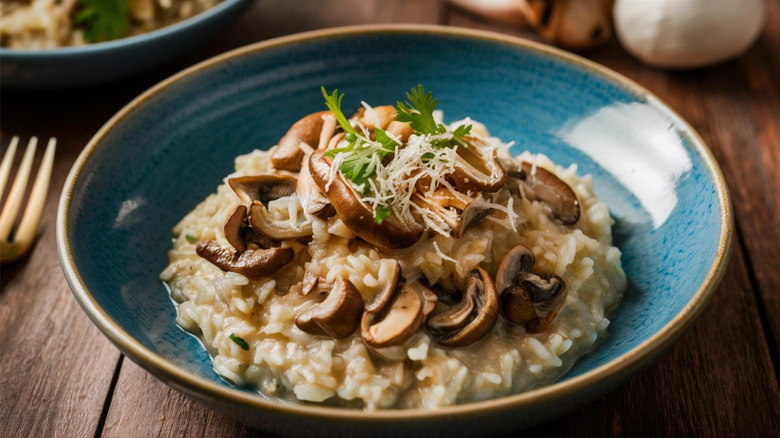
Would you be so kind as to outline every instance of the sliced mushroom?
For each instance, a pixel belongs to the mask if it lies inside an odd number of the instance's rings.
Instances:
[[[468,136],[464,138],[468,147],[457,146],[457,154],[453,165],[454,171],[449,175],[455,186],[460,192],[479,191],[496,192],[506,183],[506,172],[496,158],[496,151],[481,140],[475,137]]]
[[[246,248],[247,209],[245,205],[238,205],[231,214],[224,227],[224,233],[228,242],[239,253],[246,251]]]
[[[464,347],[472,344],[478,341],[488,334],[498,320],[499,310],[499,301],[493,281],[485,270],[478,267],[467,276],[465,296],[459,303],[448,310],[430,317],[426,324],[434,340],[442,346],[453,348]]]
[[[437,297],[438,301],[450,306],[454,305],[462,300],[463,295],[462,291],[453,288],[452,290],[448,289],[437,283],[429,287],[431,290]]]
[[[390,216],[381,223],[375,223],[373,210],[366,204],[362,202],[360,197],[339,172],[335,171],[331,174],[331,159],[325,156],[323,151],[315,151],[309,159],[309,168],[312,178],[328,197],[336,212],[346,227],[365,240],[380,247],[393,249],[404,248],[412,245],[418,240],[422,233],[422,227],[411,228],[400,224],[394,216]]]
[[[305,296],[312,292],[318,286],[320,278],[316,275],[308,271],[304,272],[304,277],[302,281],[301,294]]]
[[[258,201],[266,205],[271,201],[290,195],[296,192],[297,179],[289,175],[279,174],[263,174],[238,177],[228,179],[228,183],[241,200],[246,204],[250,204],[254,201]]]
[[[318,144],[324,121],[322,116],[333,114],[329,111],[322,111],[307,115],[292,125],[286,134],[280,139],[276,148],[271,155],[271,160],[273,165],[276,169],[287,170],[296,172],[300,170],[301,166],[301,162],[304,154],[299,145],[303,142],[307,144],[313,148]]]
[[[423,207],[436,214],[443,222],[447,224],[452,231],[452,235],[459,238],[463,236],[464,232],[470,227],[477,224],[486,217],[494,213],[495,209],[479,199],[472,198],[457,191],[452,191],[441,186],[430,195],[417,193],[413,194],[413,200],[417,206]]]
[[[374,313],[364,312],[361,323],[361,335],[366,344],[374,348],[383,348],[401,344],[414,334],[421,327],[426,316],[435,308],[436,296],[432,292],[418,281],[413,283],[400,283],[396,289],[392,301],[387,302],[379,312]]]
[[[337,277],[330,291],[324,300],[305,312],[298,315],[295,320],[296,326],[307,333],[318,335],[328,335],[337,339],[342,339],[352,334],[359,325],[364,304],[361,294],[349,280],[345,280],[341,277]]]
[[[296,191],[300,200],[303,209],[305,213],[325,219],[335,213],[329,199],[314,181],[311,176],[308,165],[310,154],[307,154],[303,160],[304,164],[301,169],[297,180]]]
[[[252,279],[257,279],[275,273],[294,258],[294,250],[289,247],[283,247],[264,249],[250,249],[243,252],[235,252],[232,247],[224,246],[213,240],[200,241],[195,249],[198,255],[223,270],[238,273]]]
[[[240,177],[228,179],[228,183],[243,202],[250,204],[249,211],[250,225],[254,231],[271,239],[279,241],[295,239],[312,235],[312,227],[310,222],[293,228],[287,221],[279,221],[273,218],[267,209],[268,202],[288,196],[296,192],[297,180],[292,176],[280,174],[266,174]]]
[[[391,280],[382,287],[371,302],[366,305],[365,311],[369,313],[376,313],[385,307],[392,298],[399,281],[401,270],[400,263],[397,261],[393,261],[389,276]]]
[[[414,132],[409,122],[392,121],[387,127],[386,132],[392,135],[398,139],[402,144],[405,143]]]
[[[275,240],[279,241],[296,239],[304,237],[311,236],[313,232],[312,225],[310,222],[298,227],[291,227],[289,221],[279,221],[273,218],[263,204],[258,201],[254,201],[250,207],[250,224],[253,230]]]
[[[393,105],[383,105],[383,106],[372,107],[372,111],[365,109],[358,115],[357,119],[367,130],[374,130],[377,128],[386,129],[390,123],[394,121],[397,111]]]
[[[522,192],[529,200],[542,202],[548,205],[554,217],[558,218],[565,225],[573,225],[579,220],[581,212],[578,199],[572,188],[553,173],[539,166],[534,167],[531,163],[523,162],[520,171],[513,171],[509,173],[510,179],[515,181],[510,185],[510,190],[517,191],[517,182],[522,186]]]
[[[561,278],[553,274],[542,276],[531,274],[523,279],[520,283],[505,290],[501,298],[502,309],[506,318],[515,324],[524,325],[526,330],[530,333],[539,333],[547,330],[559,311],[565,299],[566,294],[565,283]]]
[[[504,256],[497,270],[496,277],[496,289],[500,295],[504,290],[519,283],[532,269],[535,263],[535,257],[532,251],[524,245],[518,244],[509,250]]]
[[[532,252],[523,245],[515,245],[504,257],[499,266],[496,277],[496,283],[500,295],[502,312],[507,319],[516,324],[524,326],[529,333],[538,333],[546,330],[559,311],[565,299],[566,289],[564,280],[554,274],[538,275],[531,273],[535,260]]]

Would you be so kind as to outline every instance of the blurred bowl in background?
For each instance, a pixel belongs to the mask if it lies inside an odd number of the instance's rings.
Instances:
[[[0,48],[0,85],[4,88],[33,89],[51,89],[76,87],[108,82],[126,77],[150,69],[186,52],[201,43],[238,17],[250,0],[225,0],[212,8],[190,18],[150,32],[106,42],[52,49],[26,50]]]

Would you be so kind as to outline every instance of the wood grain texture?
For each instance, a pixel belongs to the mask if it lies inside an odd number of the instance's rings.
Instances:
[[[700,318],[662,358],[616,390],[567,415],[523,433],[559,436],[780,436],[780,395],[777,378],[780,326],[780,242],[780,86],[780,0],[769,0],[768,27],[757,43],[743,58],[710,68],[683,72],[651,70],[626,54],[616,41],[584,55],[644,85],[686,118],[710,146],[723,169],[733,195],[738,234],[732,262],[717,293]],[[0,436],[217,437],[262,437],[267,436],[178,394],[125,358],[92,325],[71,296],[58,265],[54,235],[55,215],[59,192],[72,162],[94,132],[118,109],[149,86],[187,66],[227,50],[256,41],[295,32],[342,25],[394,22],[438,23],[440,6],[437,0],[264,0],[255,2],[237,24],[196,51],[161,68],[123,82],[87,89],[50,93],[4,91],[0,103],[0,146],[6,145],[11,134],[60,138],[51,190],[38,241],[30,257],[0,270]],[[497,31],[540,41],[534,32],[490,23],[444,8],[447,24]]]
[[[37,242],[30,256],[12,264],[2,266],[0,273],[0,417],[0,435],[19,437],[65,437],[90,436],[95,433],[115,367],[120,354],[97,330],[72,297],[59,266],[55,246],[55,216],[60,189],[81,145],[60,141],[53,177]],[[38,133],[44,141],[56,131],[40,130]],[[25,144],[29,133],[19,128]],[[8,137],[4,124],[2,135],[4,141]]]

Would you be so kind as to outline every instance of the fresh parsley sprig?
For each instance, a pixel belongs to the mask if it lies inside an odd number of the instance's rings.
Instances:
[[[129,9],[128,0],[78,0],[80,6],[76,12],[73,20],[75,25],[82,27],[82,32],[84,37],[88,42],[93,43],[107,41],[122,38],[126,35],[129,24],[128,13]]]
[[[322,86],[321,90],[326,102],[326,105],[335,116],[342,129],[347,133],[357,135],[356,129],[351,125],[341,109],[341,103],[345,94],[339,94],[338,89],[335,89],[332,94],[328,94],[324,86]]]
[[[397,101],[397,111],[396,121],[408,122],[416,134],[425,135],[438,136],[447,133],[447,128],[442,124],[436,123],[433,113],[439,101],[434,99],[431,91],[426,93],[423,86],[418,84],[417,88],[413,88],[410,92],[406,93],[407,102]],[[463,146],[467,146],[463,138],[471,132],[471,125],[461,125],[452,132],[451,138],[442,139],[438,139],[433,142],[437,147],[451,147],[457,144]]]
[[[398,143],[383,130],[378,128],[375,130],[376,140],[374,141],[366,138],[351,125],[341,109],[341,104],[344,94],[339,94],[336,89],[329,95],[323,86],[321,90],[326,101],[326,105],[335,116],[342,129],[350,136],[348,146],[327,151],[325,155],[334,160],[338,154],[342,153],[346,155],[339,168],[340,172],[358,186],[362,186],[364,193],[369,189],[367,181],[375,175],[377,161],[382,161],[389,154],[394,152]]]

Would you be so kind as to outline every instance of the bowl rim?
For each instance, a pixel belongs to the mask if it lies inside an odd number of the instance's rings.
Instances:
[[[475,416],[486,411],[494,412],[526,408],[543,401],[548,402],[584,393],[600,384],[606,384],[636,371],[670,345],[689,327],[711,298],[724,274],[731,254],[734,222],[733,211],[725,178],[712,153],[694,129],[672,109],[648,90],[618,73],[594,62],[562,50],[516,37],[486,31],[435,25],[403,24],[381,24],[339,27],[300,33],[254,43],[216,56],[186,69],[158,83],[126,105],[97,132],[78,157],[65,182],[59,203],[56,224],[57,247],[62,269],[76,299],[93,322],[121,351],[152,374],[174,388],[214,400],[219,399],[272,413],[323,419],[359,422],[386,422],[400,419],[414,420],[460,416]],[[83,168],[104,137],[124,118],[142,104],[178,81],[198,72],[217,66],[226,61],[261,51],[323,39],[368,36],[378,34],[409,34],[471,39],[510,46],[575,65],[637,96],[652,100],[678,124],[712,179],[717,193],[721,223],[718,246],[714,259],[700,287],[682,310],[657,332],[637,346],[604,364],[577,376],[536,389],[503,397],[434,409],[384,409],[367,412],[363,410],[331,407],[295,405],[276,401],[202,378],[174,364],[148,349],[122,329],[98,304],[85,285],[76,268],[67,231],[70,200]]]
[[[178,33],[191,26],[196,26],[248,0],[223,0],[219,3],[200,13],[188,18],[154,30],[105,42],[91,43],[79,46],[70,46],[41,49],[13,49],[5,47],[0,47],[0,56],[4,58],[29,59],[54,58],[71,56],[87,55],[151,42],[159,38],[165,38]]]

